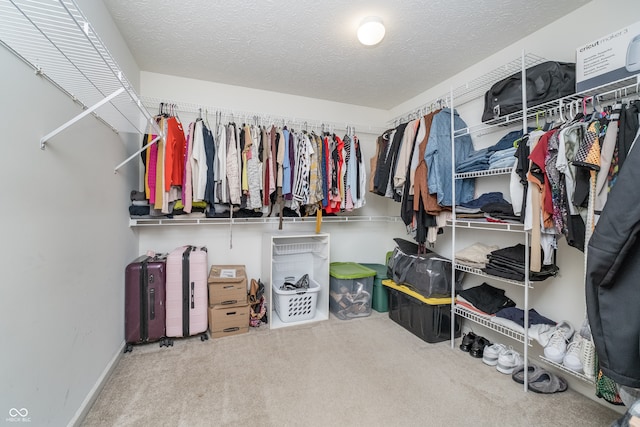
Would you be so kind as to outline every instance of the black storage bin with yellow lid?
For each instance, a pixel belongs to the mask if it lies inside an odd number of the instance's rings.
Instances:
[[[405,286],[398,285],[391,280],[384,280],[382,284],[389,288],[389,318],[423,340],[429,343],[435,343],[451,339],[451,298],[426,298]],[[461,325],[456,317],[455,324],[455,337],[459,337],[461,333]]]

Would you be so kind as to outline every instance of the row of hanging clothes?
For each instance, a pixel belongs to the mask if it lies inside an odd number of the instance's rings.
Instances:
[[[640,362],[637,339],[629,339],[640,335],[640,318],[638,310],[638,276],[640,272],[640,241],[638,237],[640,218],[640,194],[638,190],[640,157],[640,102],[637,85],[635,99],[618,102],[606,110],[608,120],[594,123],[587,128],[586,133],[592,135],[593,143],[584,147],[586,154],[582,155],[590,169],[592,184],[595,179],[595,216],[593,233],[589,235],[585,278],[587,316],[598,359],[599,374],[597,391],[603,390],[605,384],[612,392],[597,395],[614,404],[633,402],[640,394]]]
[[[211,126],[207,117],[199,117],[184,128],[173,106],[161,104],[159,114],[154,118],[166,136],[140,153],[145,167],[144,192],[135,192],[139,205],[148,202],[149,211],[130,209],[132,217],[185,215],[217,218],[238,217],[258,217],[275,213],[281,216],[302,216],[330,214],[358,209],[365,205],[366,172],[363,164],[360,142],[352,127],[342,139],[334,133],[290,129],[286,126],[260,126],[258,117],[253,117],[253,123],[222,123],[222,115],[217,113],[215,123]],[[157,138],[150,128],[143,140],[143,146]]]
[[[580,100],[566,112],[560,110],[540,127],[509,132],[491,147],[475,150],[470,135],[466,134],[454,138],[455,173],[503,168],[511,169],[510,202],[499,196],[500,205],[495,217],[485,212],[480,214],[492,222],[523,222],[526,230],[532,230],[532,271],[540,272],[543,266],[553,266],[557,239],[565,235],[568,244],[584,251],[586,224],[595,224],[617,173],[638,133],[638,101],[625,104],[618,102],[587,115],[587,101],[583,101],[583,111],[578,113]],[[467,126],[458,113],[445,106],[390,129],[377,138],[377,151],[371,162],[371,173],[368,191],[401,202],[401,217],[409,232],[419,244],[433,243],[451,215],[451,206],[455,201],[457,216],[467,216],[468,209],[485,196],[496,197],[494,193],[475,197],[475,179],[469,178],[452,180],[451,114],[455,131]],[[592,218],[588,218],[589,197],[592,175],[595,197]],[[452,188],[455,180],[455,197],[452,201]]]
[[[455,110],[439,105],[427,114],[387,130],[377,138],[376,154],[371,160],[371,178],[369,182],[369,192],[389,198],[401,203],[401,217],[412,237],[418,242],[422,249],[426,243],[434,244],[437,235],[451,217],[451,207],[453,202],[451,125],[452,115],[455,131],[468,126]],[[462,179],[455,182],[455,204],[467,202],[474,198],[475,186],[475,179]],[[456,164],[473,152],[473,145],[469,134],[455,139],[455,154]]]
[[[511,199],[515,214],[521,217],[526,229],[532,231],[531,271],[538,271],[546,265],[551,265],[558,239],[564,236],[568,244],[584,252],[585,238],[597,223],[598,217],[607,200],[608,193],[615,184],[617,176],[638,134],[638,115],[639,101],[627,104],[616,102],[600,110],[586,111],[586,98],[583,103],[583,111],[566,117],[560,113],[557,119],[526,134],[519,142],[516,153],[517,162],[511,177]]]

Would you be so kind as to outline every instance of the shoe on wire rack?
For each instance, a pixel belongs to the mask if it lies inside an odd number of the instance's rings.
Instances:
[[[555,363],[561,364],[567,349],[567,343],[572,337],[574,333],[573,327],[566,321],[562,321],[556,326],[556,330],[552,334],[548,344],[544,348],[544,356]]]
[[[490,366],[494,366],[497,365],[499,356],[508,350],[507,346],[498,342],[484,348],[482,362]]]
[[[501,373],[511,375],[516,367],[524,363],[521,356],[516,350],[510,349],[500,355],[496,367],[497,371]]]
[[[581,354],[581,360],[583,367],[583,371],[586,377],[593,379],[595,378],[595,358],[596,360],[595,346],[592,340],[584,338],[582,343]]]
[[[581,359],[582,351],[582,347],[585,341],[579,333],[575,333],[572,339],[567,348],[565,356],[563,358],[562,365],[571,370],[578,373],[583,373],[583,364]]]

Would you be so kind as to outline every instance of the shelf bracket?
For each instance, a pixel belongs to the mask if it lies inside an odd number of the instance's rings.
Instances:
[[[164,135],[160,134],[162,135],[157,135],[152,141],[145,145],[130,156],[114,168],[114,174],[117,173],[120,168],[136,157],[142,152],[162,138]]]
[[[123,86],[105,98],[94,105],[88,108],[81,113],[76,116],[53,131],[44,136],[40,140],[40,147],[43,151],[45,149],[45,145],[47,141],[59,133],[94,111],[98,108],[105,104],[109,102],[114,98],[121,94],[125,89]]]

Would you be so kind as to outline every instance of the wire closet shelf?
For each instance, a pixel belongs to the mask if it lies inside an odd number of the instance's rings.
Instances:
[[[454,107],[458,107],[481,97],[496,82],[509,76],[520,72],[523,65],[523,58],[519,57],[511,61],[461,85],[457,86],[446,93],[403,114],[395,117],[389,121],[390,125],[402,123],[419,117],[437,108],[452,105],[452,96],[455,101]],[[526,68],[545,62],[546,58],[533,54],[526,54],[524,57],[524,64]]]
[[[179,218],[169,218],[165,217],[153,218],[130,218],[129,223],[129,227],[162,226],[186,226],[209,225],[250,224],[277,224],[281,220],[276,216],[271,216],[267,217],[245,218],[199,218],[195,217]],[[399,217],[389,216],[367,216],[346,215],[342,216],[323,216],[322,223],[353,222],[372,222],[395,223],[402,221]],[[317,218],[311,216],[309,217],[287,217],[283,218],[283,223],[300,224],[316,224]]]
[[[457,137],[467,134],[478,134],[484,131],[495,130],[501,127],[522,122],[524,114],[528,120],[540,119],[545,120],[549,117],[565,114],[571,111],[579,112],[586,108],[599,108],[600,104],[613,100],[621,100],[640,93],[640,74],[638,74],[564,97],[529,107],[525,110],[521,110],[480,123],[456,130],[453,136]],[[497,82],[509,76],[519,73],[524,65],[526,70],[547,60],[543,57],[528,52],[523,57],[515,59],[485,74],[462,85],[452,88],[450,92],[390,120],[388,124],[392,126],[415,119],[436,108],[445,106],[457,108],[481,97]]]
[[[83,112],[41,139],[40,144],[43,149],[48,140],[84,116],[91,114],[116,132],[143,133],[146,121],[152,118],[144,108],[131,84],[74,0],[45,1],[41,0],[8,0],[0,2],[0,43],[34,70],[36,74],[46,79],[83,108]]]

